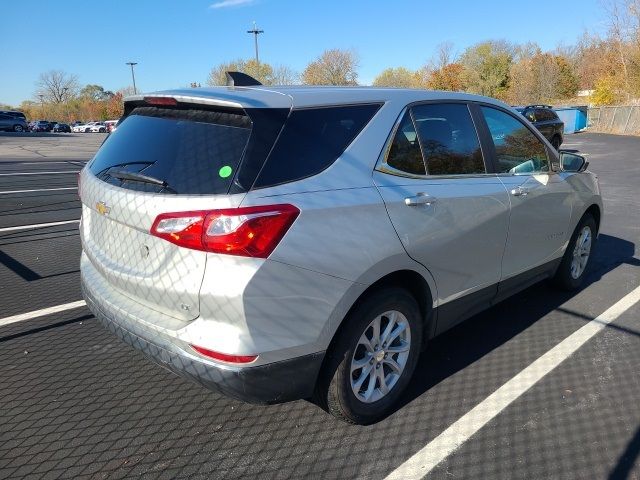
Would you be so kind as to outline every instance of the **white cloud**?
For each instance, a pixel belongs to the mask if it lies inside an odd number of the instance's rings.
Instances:
[[[247,6],[255,2],[252,0],[222,0],[211,5],[210,8],[217,9],[231,7]]]

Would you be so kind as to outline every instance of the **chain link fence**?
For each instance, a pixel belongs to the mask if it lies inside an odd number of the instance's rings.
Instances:
[[[620,134],[636,135],[640,135],[640,106],[603,106],[601,107],[590,107],[588,110],[588,129],[592,131]]]

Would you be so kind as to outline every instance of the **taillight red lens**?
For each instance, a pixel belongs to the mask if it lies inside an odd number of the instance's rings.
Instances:
[[[223,361],[228,363],[241,364],[251,363],[258,358],[258,355],[232,355],[214,351],[201,347],[194,345],[190,345],[193,349],[202,355],[213,359]]]
[[[299,209],[292,205],[284,204],[204,211],[194,211],[162,214],[157,217],[151,229],[151,234],[183,247],[217,253],[248,257],[267,258],[279,243],[300,213]]]
[[[144,97],[145,104],[146,103],[150,105],[166,105],[175,106],[177,105],[177,101],[175,98],[169,97]]]

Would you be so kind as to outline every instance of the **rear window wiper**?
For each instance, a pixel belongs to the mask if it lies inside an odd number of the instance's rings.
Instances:
[[[166,181],[147,175],[135,172],[128,171],[122,170],[107,170],[106,174],[114,178],[121,180],[128,180],[157,185],[162,187],[165,189],[177,193],[170,187],[169,187]]]

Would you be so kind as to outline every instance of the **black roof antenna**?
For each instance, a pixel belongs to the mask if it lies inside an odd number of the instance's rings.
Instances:
[[[259,86],[263,84],[251,76],[244,73],[236,71],[226,71],[227,82],[227,86]]]

